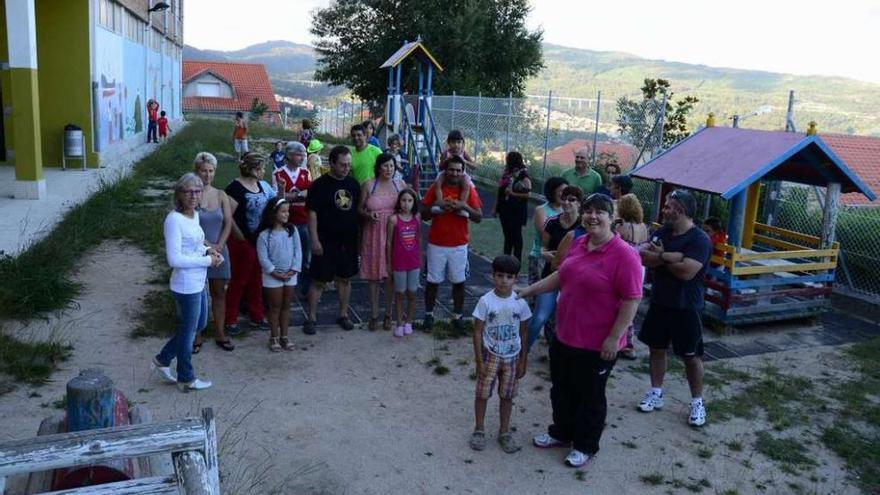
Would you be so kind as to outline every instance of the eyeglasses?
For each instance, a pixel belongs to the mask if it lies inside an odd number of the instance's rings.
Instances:
[[[575,196],[567,196],[569,197],[562,198],[562,201],[575,203],[579,202],[579,198],[578,198]]]
[[[182,192],[190,196],[196,196],[202,194],[203,190],[201,189],[186,189],[188,190],[183,190]]]

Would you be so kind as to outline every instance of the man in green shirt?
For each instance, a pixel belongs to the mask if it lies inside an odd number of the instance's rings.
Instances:
[[[353,145],[351,151],[352,161],[350,174],[360,185],[374,177],[374,170],[376,158],[382,153],[381,149],[367,143],[365,130],[361,124],[351,126],[350,133]]]
[[[575,151],[575,168],[566,170],[562,175],[562,178],[566,179],[569,184],[579,187],[583,192],[585,197],[597,191],[602,184],[602,179],[599,173],[589,167],[590,148],[585,147]]]

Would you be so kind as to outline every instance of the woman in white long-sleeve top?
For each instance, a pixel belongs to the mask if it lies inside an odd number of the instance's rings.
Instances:
[[[164,224],[164,233],[167,259],[172,271],[170,286],[177,310],[177,331],[153,359],[153,368],[164,381],[177,384],[180,391],[199,390],[211,387],[211,382],[196,378],[192,364],[192,346],[196,334],[206,326],[208,312],[206,286],[207,268],[221,264],[224,258],[215,250],[205,245],[205,235],[200,225],[197,208],[203,191],[203,181],[193,173],[187,173],[178,180],[174,189],[174,210],[167,215]],[[177,358],[177,378],[171,373],[170,362]]]

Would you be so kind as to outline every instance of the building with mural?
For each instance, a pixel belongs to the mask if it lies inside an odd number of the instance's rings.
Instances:
[[[183,43],[182,0],[6,0],[0,7],[0,57],[5,57],[0,74],[0,104],[5,110],[0,126],[0,162],[15,166],[15,197],[37,199],[46,195],[42,167],[61,167],[65,125],[72,124],[82,130],[88,167],[97,167],[110,157],[146,140],[147,120],[147,101],[155,99],[171,121],[182,117],[181,66]]]

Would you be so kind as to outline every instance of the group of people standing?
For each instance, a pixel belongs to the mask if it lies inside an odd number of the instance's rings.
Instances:
[[[272,176],[272,185],[264,180],[267,156],[246,152],[239,162],[240,175],[222,191],[211,186],[217,162],[208,152],[196,156],[194,173],[185,174],[175,186],[174,208],[165,221],[166,250],[172,270],[171,288],[178,310],[178,330],[152,362],[160,376],[184,390],[203,389],[211,384],[194,376],[191,357],[202,345],[197,335],[207,322],[207,292],[213,301],[216,344],[225,350],[235,349],[229,337],[238,333],[238,308],[244,296],[252,326],[270,330],[269,349],[276,352],[295,348],[288,334],[290,302],[298,283],[307,299],[307,318],[301,330],[315,334],[318,302],[326,285],[334,282],[340,308],[335,322],[346,331],[355,328],[348,315],[352,276],[358,275],[369,282],[370,314],[368,329],[386,328],[397,338],[411,334],[421,267],[426,266],[424,329],[432,330],[438,286],[445,281],[452,283],[453,327],[463,331],[464,294],[468,275],[469,223],[482,221],[482,202],[467,172],[474,163],[464,150],[464,138],[458,130],[449,133],[439,176],[422,199],[400,176],[400,157],[369,144],[368,130],[357,124],[350,129],[353,146],[334,146],[329,153],[329,167],[315,180],[308,167],[312,143],[288,142]],[[478,451],[486,447],[484,419],[488,400],[496,386],[502,404],[498,441],[505,452],[516,452],[520,447],[508,427],[518,379],[526,373],[527,354],[543,329],[550,344],[552,424],[532,441],[536,447],[571,447],[565,464],[581,467],[597,452],[607,410],[604,387],[617,358],[633,356],[634,323],[647,267],[652,272],[651,304],[638,338],[650,348],[650,389],[637,407],[646,413],[663,408],[663,383],[668,345],[685,363],[692,396],[689,424],[700,427],[707,420],[702,395],[702,279],[713,247],[709,238],[693,221],[697,203],[690,193],[678,189],[664,198],[662,227],[649,236],[638,199],[631,192],[632,180],[611,170],[606,181],[587,165],[587,150],[576,152],[574,169],[544,182],[545,202],[534,209],[535,243],[527,254],[530,285],[514,291],[523,255],[522,235],[532,183],[521,153],[508,152],[495,207],[505,233],[504,253],[492,262],[494,289],[482,297],[474,310],[474,352],[477,369],[474,428],[469,445]],[[422,264],[421,222],[431,222]],[[385,287],[385,317],[380,316],[379,293]],[[177,358],[176,378],[169,365]],[[263,294],[269,310],[265,319]]]

